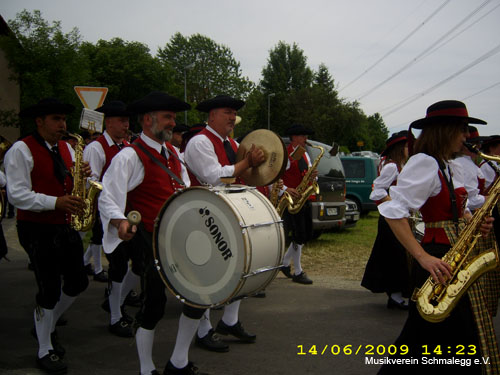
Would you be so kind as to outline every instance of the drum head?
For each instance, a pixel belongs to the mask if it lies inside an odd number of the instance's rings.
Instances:
[[[248,261],[245,249],[247,245],[240,223],[238,215],[224,199],[224,194],[217,194],[208,189],[200,187],[191,187],[173,196],[164,204],[155,224],[154,235],[154,253],[156,261],[160,264],[159,271],[168,288],[184,302],[197,307],[207,307],[227,302],[237,291],[242,275],[246,270]]]
[[[241,176],[247,185],[256,186],[263,186],[268,185],[274,182],[282,175],[286,168],[288,154],[285,145],[279,136],[270,130],[264,129],[258,129],[246,135],[239,146],[237,154],[237,161],[241,161],[250,149],[252,145],[263,150],[265,157],[265,161],[257,167],[247,169]]]

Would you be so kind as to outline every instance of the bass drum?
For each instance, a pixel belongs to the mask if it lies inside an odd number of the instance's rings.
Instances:
[[[163,206],[156,220],[153,235],[153,248],[156,266],[167,288],[181,301],[195,307],[208,308],[228,303],[234,300],[255,294],[265,288],[275,277],[281,264],[284,250],[284,232],[281,219],[272,205],[263,195],[254,188],[238,185],[232,185],[225,187],[208,188],[202,187],[191,187],[174,194]]]

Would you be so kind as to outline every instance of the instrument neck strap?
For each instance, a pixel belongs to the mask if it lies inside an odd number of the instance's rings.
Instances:
[[[458,237],[459,229],[458,210],[456,201],[456,197],[453,183],[451,171],[449,166],[449,164],[447,168],[448,172],[448,176],[445,172],[445,163],[436,159],[440,170],[447,185],[449,193],[453,218],[453,222],[455,227],[455,231]]]
[[[173,179],[182,186],[185,187],[185,183],[176,175],[152,154],[138,142],[134,142],[134,146],[135,145],[139,148],[156,164],[163,170]]]

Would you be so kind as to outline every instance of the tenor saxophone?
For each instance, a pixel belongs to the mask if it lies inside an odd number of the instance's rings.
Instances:
[[[499,261],[496,249],[491,249],[473,257],[470,255],[476,243],[481,236],[480,227],[485,217],[490,216],[500,197],[500,177],[497,177],[490,190],[489,195],[482,207],[475,212],[471,220],[462,231],[456,242],[448,252],[443,256],[442,260],[449,264],[452,270],[451,277],[444,285],[436,282],[430,276],[416,294],[416,305],[421,317],[430,322],[441,322],[449,315],[460,299],[477,278],[496,267]],[[475,147],[472,151],[477,153],[486,160],[500,161],[500,157],[494,157],[481,153]]]
[[[76,230],[84,232],[90,230],[92,227],[96,217],[97,207],[97,199],[99,194],[102,190],[102,185],[98,182],[91,180],[87,180],[83,175],[82,169],[83,165],[83,150],[85,146],[85,142],[80,135],[68,133],[69,136],[77,139],[77,144],[75,147],[75,162],[72,168],[73,182],[73,189],[71,195],[79,197],[84,201],[84,209],[78,214],[71,214],[71,227]],[[89,186],[87,189],[87,182]]]
[[[290,194],[286,191],[284,191],[280,199],[279,196],[279,191],[280,189],[278,180],[272,186],[270,194],[270,200],[280,217],[282,216],[286,208],[293,204],[293,200]]]
[[[318,164],[324,153],[324,148],[320,146],[316,146],[309,143],[306,144],[311,147],[316,148],[320,150],[319,155],[315,159],[311,166],[306,173],[303,178],[300,184],[296,188],[297,192],[300,194],[300,198],[294,199],[292,204],[288,205],[288,210],[291,214],[295,214],[299,212],[309,197],[313,194],[319,194],[319,186],[317,183],[316,179],[312,177],[313,171],[317,169]]]

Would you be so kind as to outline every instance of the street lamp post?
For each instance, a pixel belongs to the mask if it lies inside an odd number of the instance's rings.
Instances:
[[[276,93],[272,93],[268,94],[268,130],[270,130],[270,98],[276,95],[274,94]]]
[[[187,70],[193,68],[195,64],[193,63],[189,64],[184,67],[184,101],[187,102]],[[185,111],[185,125],[188,125],[187,116],[187,111]]]

